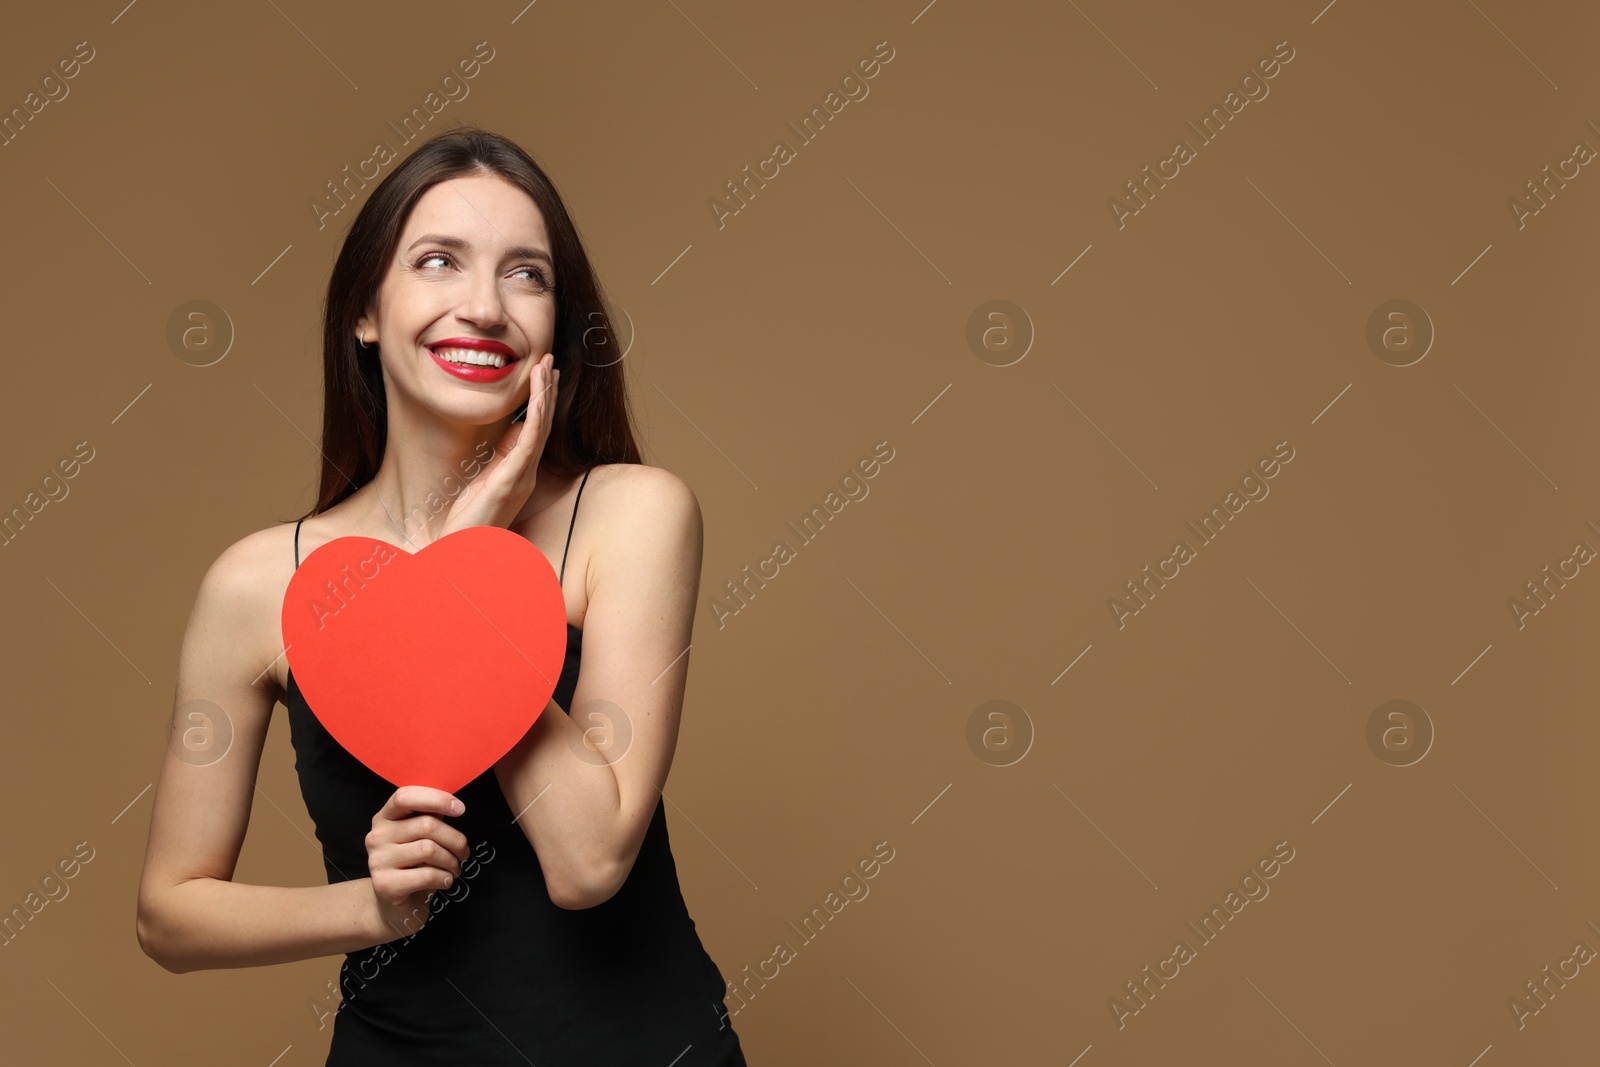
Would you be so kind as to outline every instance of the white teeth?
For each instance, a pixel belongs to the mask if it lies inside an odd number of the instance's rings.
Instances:
[[[509,360],[503,354],[491,353],[472,349],[439,347],[432,350],[435,354],[449,362],[470,365],[487,366],[497,368],[504,367]]]

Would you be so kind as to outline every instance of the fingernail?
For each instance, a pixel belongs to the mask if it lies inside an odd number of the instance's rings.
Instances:
[[[464,813],[464,806],[462,802],[457,799],[452,801],[451,806],[452,813],[458,815]]]

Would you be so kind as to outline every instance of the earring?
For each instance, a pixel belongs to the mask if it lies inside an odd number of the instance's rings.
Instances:
[[[357,338],[359,348],[364,351],[371,351],[374,346],[369,344],[364,338],[358,335]]]

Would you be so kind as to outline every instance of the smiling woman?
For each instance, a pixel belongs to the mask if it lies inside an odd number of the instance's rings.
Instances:
[[[353,221],[330,276],[324,312],[322,473],[315,506],[297,522],[254,533],[224,551],[204,577],[181,651],[175,706],[206,699],[228,716],[234,739],[226,757],[199,764],[168,756],[158,783],[138,910],[138,937],[147,954],[175,973],[344,954],[329,1064],[744,1064],[739,1038],[726,1024],[725,979],[701,943],[678,884],[662,793],[676,748],[702,557],[702,518],[692,490],[671,472],[642,465],[626,401],[622,363],[585,343],[611,334],[599,285],[573,222],[549,178],[518,145],[471,127],[429,140],[379,184]],[[292,572],[306,555],[338,537],[368,538],[396,551],[418,551],[451,533],[491,524],[525,537],[555,563],[566,620],[566,656],[550,703],[508,752],[454,795],[422,784],[388,782],[335,740],[308,702],[288,664],[280,619]],[[298,780],[322,849],[328,884],[302,888],[234,883],[272,706],[286,704]],[[624,751],[597,750],[567,710],[602,702],[627,719]],[[497,858],[472,878],[472,893],[447,897],[478,848]],[[434,620],[420,617],[403,639],[451,647]],[[459,652],[466,669],[493,670],[479,649]],[[437,492],[469,464],[473,475],[445,500]],[[470,729],[471,707],[436,709]],[[383,981],[360,984],[382,955]]]

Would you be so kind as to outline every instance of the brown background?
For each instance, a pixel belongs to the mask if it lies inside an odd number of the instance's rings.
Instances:
[[[650,459],[691,483],[707,518],[702,598],[668,816],[685,895],[708,949],[731,980],[790,940],[799,953],[734,1019],[752,1063],[1572,1064],[1594,1059],[1600,978],[1589,965],[1520,1030],[1506,1002],[1583,942],[1600,950],[1592,654],[1600,580],[1585,568],[1520,631],[1506,602],[1581,539],[1600,549],[1592,296],[1600,179],[1589,165],[1520,230],[1507,202],[1581,140],[1600,148],[1596,10],[1581,3],[1017,4],[560,4],[207,5],[112,1],[8,16],[0,104],[10,109],[79,40],[96,56],[1,154],[11,349],[0,504],[15,505],[82,440],[96,456],[3,552],[9,703],[0,790],[10,814],[0,904],[9,910],[80,840],[96,856],[0,955],[7,1044],[18,1062],[321,1064],[328,1039],[312,1008],[338,960],[171,976],[138,951],[133,909],[183,628],[203,572],[228,543],[310,506],[320,414],[319,300],[350,209],[319,231],[308,202],[381,139],[408,153],[389,128],[482,40],[496,55],[432,129],[467,120],[517,139],[547,167],[568,199],[610,293],[638,330],[628,363]],[[273,723],[239,880],[288,886],[324,880],[281,715]],[[860,500],[719,631],[710,602],[880,440],[897,451]],[[1296,856],[1220,936],[1120,1030],[1107,1004],[1281,840]],[[1105,605],[1283,440],[1295,460],[1124,629]],[[707,204],[883,40],[896,50],[869,88],[720,231]],[[1421,362],[1395,368],[1367,347],[1367,319],[1392,298],[1425,308],[1438,336]],[[191,367],[165,341],[168,316],[195,298],[222,306],[236,335],[220,363]],[[1368,717],[1391,698],[1419,704],[1437,736],[1419,763],[1392,767],[1366,741]],[[1014,301],[1037,336],[1019,363],[994,367],[967,346],[968,320],[989,299]],[[812,945],[788,929],[882,840],[896,856]],[[1211,145],[1186,130],[1284,39],[1296,55]],[[1119,230],[1106,202],[1183,136],[1198,157]],[[974,710],[996,698],[1020,704],[1009,767],[967,742]]]

